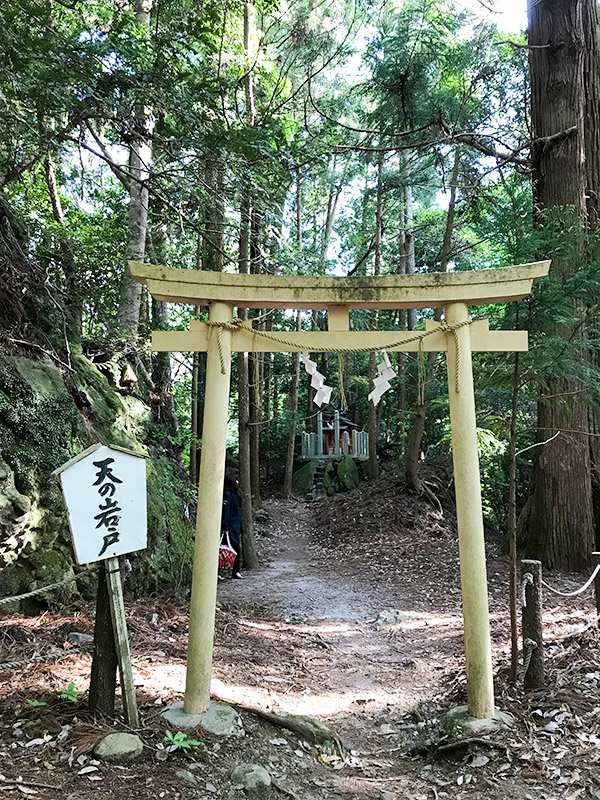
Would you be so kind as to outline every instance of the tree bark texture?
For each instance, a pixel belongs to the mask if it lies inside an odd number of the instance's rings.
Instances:
[[[374,276],[379,276],[381,272],[381,255],[383,212],[383,170],[385,153],[381,151],[378,156],[377,179],[375,233]],[[370,480],[379,476],[379,465],[377,455],[379,432],[379,425],[378,410],[374,403],[369,400],[368,414],[369,449],[368,454],[368,472]],[[369,353],[369,388],[371,392],[374,387],[374,381],[377,374],[375,353]],[[377,330],[378,324],[378,311],[373,309],[371,317],[371,330]]]
[[[67,298],[67,307],[70,319],[70,326],[78,337],[81,333],[83,310],[82,288],[78,267],[67,231],[61,200],[58,192],[55,167],[51,156],[47,155],[45,161],[45,169],[46,181],[50,197],[55,222],[60,226],[59,245],[61,263],[64,275]]]
[[[179,421],[176,412],[172,389],[171,356],[169,352],[159,352],[152,355],[152,379],[151,404],[154,416],[158,422],[166,428],[169,438],[167,447],[174,459],[183,470],[183,455],[180,437]],[[153,256],[157,259],[157,263],[165,263],[167,259],[167,224],[159,222],[152,231]],[[168,303],[151,298],[152,330],[169,330]]]
[[[205,211],[201,259],[202,257],[202,269],[210,271],[222,271],[224,262],[223,255],[224,231],[224,195],[225,165],[220,161],[211,159],[206,162],[205,171],[205,183],[208,196]]]
[[[511,632],[511,656],[510,679],[513,684],[517,683],[518,669],[518,614],[517,581],[518,577],[517,562],[517,537],[516,464],[517,421],[518,411],[518,392],[520,376],[519,363],[519,353],[515,353],[512,394],[510,431],[508,453],[509,470],[508,483],[509,496],[508,501],[507,526],[509,545],[509,601]]]
[[[152,137],[154,126],[151,108],[142,100],[137,100],[130,122],[131,130],[129,169],[130,178],[129,187],[130,200],[129,204],[126,255],[126,260],[143,262],[145,255],[149,194],[148,185],[150,178],[152,154]],[[134,279],[126,262],[121,284],[116,324],[119,334],[129,339],[136,337],[138,330],[142,285]],[[148,33],[153,0],[135,0],[135,12],[138,26]]]
[[[259,563],[254,535],[250,451],[250,398],[249,375],[249,355],[245,352],[238,352],[238,426],[239,452],[238,456],[240,493],[242,508],[242,556],[244,568],[251,570],[258,567]],[[245,188],[242,192],[240,215],[240,228],[238,252],[238,269],[241,274],[248,274],[250,270],[249,248],[250,244],[250,190]],[[240,308],[237,316],[247,321],[248,315],[247,309]]]
[[[585,58],[584,8],[594,0],[530,0],[528,5],[531,91],[531,112],[534,140],[532,155],[534,166],[534,198],[539,219],[551,209],[585,225],[586,207],[584,63]],[[538,403],[538,441],[546,441],[560,430],[579,431],[583,433],[561,433],[556,439],[538,448],[534,469],[534,489],[528,536],[528,550],[542,560],[546,567],[568,570],[580,570],[588,564],[595,536],[591,484],[591,463],[588,436],[588,410],[579,382],[562,377],[550,381]],[[577,267],[567,260],[554,259],[552,269],[563,277],[571,276]],[[548,332],[572,341],[577,334],[570,326],[548,325]],[[557,134],[559,138],[548,142],[543,139]],[[573,301],[572,310],[577,315],[578,306]]]
[[[249,570],[257,568],[259,564],[253,528],[252,487],[251,479],[249,410],[250,402],[249,394],[248,354],[244,352],[238,352],[238,401],[239,423],[239,453],[240,493],[242,508],[242,553],[244,567]]]
[[[105,562],[101,561],[99,565],[96,605],[96,614],[94,626],[94,650],[90,681],[88,703],[90,710],[109,718],[114,716],[117,669],[118,663],[110,607]]]
[[[415,242],[413,229],[414,225],[414,212],[412,188],[407,166],[405,153],[401,152],[399,156],[399,176],[402,188],[400,207],[399,259],[397,271],[401,274],[415,274],[416,270]],[[402,312],[406,315],[408,330],[415,330],[417,322],[417,312],[414,308]]]
[[[538,689],[544,687],[545,679],[543,643],[542,608],[542,565],[540,561],[532,560],[523,560],[521,572],[522,581],[527,576],[531,576],[529,582],[525,582],[525,603],[522,613],[523,648],[525,663],[524,683],[525,688]]]
[[[583,25],[585,37],[584,62],[583,66],[585,99],[584,123],[587,227],[589,232],[595,232],[600,215],[600,24],[598,3],[595,1],[583,3]],[[590,432],[597,435],[589,437],[590,454],[592,465],[592,492],[596,533],[595,538],[596,548],[600,543],[600,435],[600,411],[592,406],[589,410],[590,424]],[[599,259],[597,237],[592,237],[593,251],[589,254],[592,259]],[[591,355],[597,367],[600,363],[600,353],[597,351]],[[597,297],[591,297],[591,307],[597,306]],[[597,315],[592,327],[597,330],[599,326]]]
[[[291,416],[288,434],[284,479],[284,497],[288,498],[292,496],[292,483],[296,436],[296,417],[298,409],[299,385],[300,363],[300,354],[295,352],[292,356],[292,378],[289,403]],[[300,311],[296,311],[296,330],[301,330],[301,316]]]
[[[256,509],[262,507],[262,502],[260,482],[260,448],[262,421],[262,400],[263,360],[261,352],[249,355],[250,413],[250,458],[252,507]],[[256,274],[262,272],[264,264],[260,238],[261,234],[262,212],[254,201],[250,214],[249,264],[251,273]],[[258,317],[262,314],[260,309],[255,312]],[[253,324],[260,326],[264,323],[260,321]]]
[[[420,456],[422,451],[422,441],[426,420],[426,403],[418,400],[411,421],[411,425],[407,439],[405,461],[405,478],[408,488],[418,496],[425,494],[434,505],[439,508],[439,503],[429,488],[424,484],[419,475]],[[450,184],[450,196],[442,246],[440,253],[440,272],[446,272],[450,258],[456,211],[457,192],[460,166],[460,150],[456,147]],[[423,378],[425,386],[431,381],[435,361],[437,353],[429,353],[426,357],[425,374]],[[439,322],[442,317],[442,309],[436,308],[434,314],[434,319]],[[412,246],[414,259],[414,240]]]

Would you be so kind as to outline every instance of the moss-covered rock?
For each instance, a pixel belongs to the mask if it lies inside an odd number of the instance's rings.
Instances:
[[[340,491],[340,487],[337,475],[337,471],[333,462],[328,462],[323,479],[323,490],[327,496],[331,496]]]
[[[338,462],[337,469],[337,474],[340,485],[343,490],[349,490],[358,486],[360,481],[358,471],[354,460],[350,456],[346,456]]]
[[[135,395],[122,396],[102,372],[78,350],[72,356],[73,371],[62,374],[54,362],[47,358],[34,359],[21,356],[0,357],[0,569],[2,573],[1,596],[13,595],[71,577],[76,569],[67,516],[58,481],[50,475],[54,469],[93,443],[100,441],[130,448],[150,455],[148,474],[148,549],[131,556],[135,569],[128,584],[137,591],[158,590],[170,585],[188,586],[192,554],[192,527],[186,501],[191,491],[185,477],[166,456],[166,438],[153,419],[148,405]],[[94,577],[79,580],[49,599],[63,600],[76,591],[92,596]],[[22,610],[37,610],[42,599]]]
[[[307,495],[312,489],[316,468],[318,462],[315,460],[310,460],[305,465],[295,472],[292,478],[292,488],[294,493],[298,495]]]

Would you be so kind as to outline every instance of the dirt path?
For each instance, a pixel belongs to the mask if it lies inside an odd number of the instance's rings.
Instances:
[[[217,694],[243,705],[317,716],[339,731],[352,752],[342,772],[296,774],[289,764],[281,769],[304,798],[424,798],[466,797],[490,800],[536,796],[554,799],[564,792],[554,791],[550,777],[565,774],[566,761],[551,771],[551,742],[531,739],[531,725],[524,717],[524,728],[499,734],[506,752],[459,750],[447,760],[432,761],[431,756],[440,737],[440,712],[465,700],[462,629],[457,544],[451,530],[436,531],[436,519],[427,519],[427,512],[394,535],[394,547],[390,549],[380,523],[373,523],[382,536],[358,536],[351,542],[352,530],[338,547],[341,499],[335,498],[340,505],[274,501],[268,507],[270,519],[260,539],[269,564],[240,581],[223,581],[218,589],[226,622],[218,625],[215,672],[224,681],[215,683]],[[508,663],[507,565],[490,544],[487,549],[494,662]],[[560,713],[558,701],[551,701],[538,712],[539,725],[555,729],[543,716]],[[523,712],[498,684],[499,702],[504,709]],[[566,770],[578,788],[568,798],[579,797],[589,779]],[[393,611],[400,621],[382,625],[380,614]],[[583,611],[571,609],[575,626],[581,625]],[[354,505],[369,516],[369,498]],[[557,605],[557,615],[564,625],[570,618]],[[547,617],[553,615],[550,598]]]
[[[220,599],[233,603],[261,608],[275,618],[288,618],[305,621],[324,620],[363,621],[376,613],[381,601],[370,588],[367,592],[354,577],[343,577],[331,569],[328,557],[316,547],[311,536],[313,529],[313,516],[309,502],[275,500],[268,504],[270,520],[266,535],[262,539],[262,556],[267,565],[255,572],[245,573],[244,581],[223,581],[219,587]]]
[[[347,736],[352,736],[357,719],[355,707],[369,705],[370,716],[391,706],[398,715],[418,703],[432,699],[438,690],[437,672],[449,666],[448,658],[459,657],[462,643],[458,616],[422,610],[422,600],[405,597],[400,587],[370,580],[332,550],[315,541],[315,516],[310,504],[296,501],[274,501],[267,507],[271,518],[262,544],[269,564],[254,573],[246,573],[243,580],[226,580],[219,584],[219,600],[239,612],[261,617],[270,634],[277,633],[282,640],[290,634],[301,634],[305,644],[319,648],[320,654],[303,654],[303,647],[293,655],[294,661],[301,663],[303,693],[289,693],[279,704],[289,712],[317,714],[342,726]],[[253,663],[253,675],[247,676],[255,683],[262,673],[280,665]],[[377,620],[380,613],[394,610],[399,622],[384,624]],[[243,615],[239,626],[257,630],[260,622],[244,620]],[[244,696],[230,694],[228,699],[242,701]],[[359,720],[359,733],[363,734],[364,724]]]

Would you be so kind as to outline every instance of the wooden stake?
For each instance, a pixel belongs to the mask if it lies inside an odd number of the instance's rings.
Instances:
[[[118,556],[106,559],[106,569],[111,615],[118,661],[123,704],[125,715],[128,725],[132,728],[139,728],[139,718],[133,679],[130,649],[126,621]]]
[[[339,411],[335,409],[334,416],[334,453],[336,456],[341,455],[340,428]]]
[[[543,688],[545,684],[542,621],[542,565],[540,561],[534,560],[521,560],[521,574],[525,589],[525,604],[522,610],[522,623],[523,649],[526,669],[524,676],[524,684],[526,688]],[[531,575],[531,580],[526,579],[527,574]]]
[[[91,710],[110,718],[114,716],[116,677],[118,662],[111,614],[105,561],[101,561],[99,565],[95,620],[94,627],[94,649],[90,681],[88,704]]]

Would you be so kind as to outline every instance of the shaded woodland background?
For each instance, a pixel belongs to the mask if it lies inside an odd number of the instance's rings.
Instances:
[[[552,257],[552,275],[524,302],[482,309],[492,326],[530,331],[529,353],[475,355],[479,439],[485,510],[490,526],[518,535],[520,547],[552,568],[583,570],[598,541],[598,246],[596,228],[600,190],[600,114],[598,14],[596,0],[540,1],[531,10],[527,32],[500,30],[486,9],[437,0],[384,3],[291,0],[286,3],[119,0],[22,0],[0,10],[0,95],[0,277],[0,553],[9,594],[73,571],[62,501],[49,472],[84,447],[100,439],[150,452],[150,547],[135,570],[140,590],[187,586],[198,466],[201,450],[205,360],[203,354],[150,355],[151,329],[185,328],[208,310],[156,302],[132,278],[124,263],[130,259],[193,269],[285,274],[362,275],[492,268]],[[261,508],[264,488],[290,494],[297,433],[314,426],[316,407],[296,356],[270,354],[236,358],[231,405],[230,466],[239,469],[245,498],[246,564],[253,566],[252,510]],[[450,446],[445,364],[432,356],[425,364],[426,403],[418,402],[416,359],[394,354],[398,380],[376,409],[366,401],[376,358],[350,355],[341,364],[349,414],[375,441],[365,478],[375,478],[380,468],[404,470],[408,490],[436,502],[435,488],[422,478],[423,461],[446,463]],[[419,329],[434,312],[352,312],[352,328]],[[254,324],[269,330],[318,329],[326,325],[323,313],[258,312]],[[341,405],[337,356],[319,355],[320,370],[335,388],[334,405]]]

